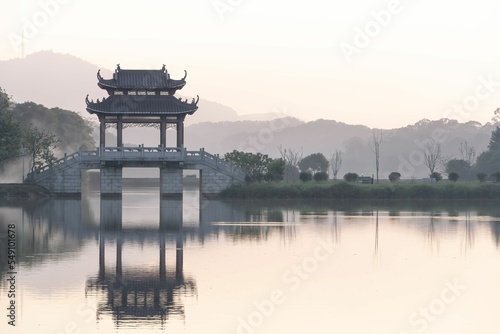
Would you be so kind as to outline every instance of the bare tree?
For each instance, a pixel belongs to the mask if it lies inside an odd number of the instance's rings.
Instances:
[[[460,143],[460,152],[462,159],[468,163],[470,167],[474,164],[476,157],[476,151],[474,147],[470,146],[470,144],[466,141],[464,141]]]
[[[424,146],[424,163],[429,169],[431,175],[434,173],[436,168],[443,158],[441,150],[441,144],[436,142],[437,141],[433,141]]]
[[[342,165],[342,152],[339,150],[335,150],[330,161],[331,166],[334,179],[337,179],[337,175]]]
[[[303,149],[298,150],[290,148],[283,148],[282,145],[278,145],[278,150],[282,158],[285,162],[285,174],[284,176],[285,182],[289,183],[290,181],[293,182],[298,179],[299,172],[298,165],[299,161],[302,160],[303,153]]]
[[[379,129],[373,129],[372,134],[371,142],[369,142],[369,146],[375,156],[376,176],[377,184],[379,180],[380,153],[380,147],[383,140],[383,130]]]

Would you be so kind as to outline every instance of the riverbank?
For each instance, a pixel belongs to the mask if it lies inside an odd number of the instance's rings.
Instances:
[[[221,193],[221,198],[258,199],[377,199],[500,199],[500,183],[477,183],[443,182],[430,184],[422,183],[397,183],[367,184],[349,183],[342,181],[337,182],[316,182],[292,184],[280,183],[252,183],[232,186]]]
[[[0,199],[31,199],[51,197],[50,191],[43,187],[37,185],[31,184],[2,183],[0,186]]]

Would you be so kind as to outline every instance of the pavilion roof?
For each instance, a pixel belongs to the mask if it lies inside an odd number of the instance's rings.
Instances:
[[[186,83],[185,79],[188,73],[185,70],[185,75],[182,79],[178,80],[171,79],[169,74],[164,65],[162,69],[158,70],[126,70],[122,69],[118,66],[112,79],[104,79],[100,74],[100,69],[97,74],[98,81],[98,86],[103,89],[144,90],[165,90],[182,89]]]
[[[93,101],[89,100],[87,95],[86,99],[87,107],[87,111],[92,114],[111,115],[153,116],[160,115],[166,115],[193,114],[198,108],[197,104],[200,98],[194,99],[190,103],[185,100],[179,99],[171,95],[112,95],[102,100]]]

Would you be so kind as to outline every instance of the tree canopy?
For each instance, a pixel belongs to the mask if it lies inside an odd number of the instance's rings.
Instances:
[[[45,106],[31,102],[24,102],[26,103],[16,104],[13,110],[14,119],[22,124],[32,124],[37,127],[55,135],[61,141],[59,146],[61,150],[73,152],[82,149],[92,149],[96,146],[92,135],[93,131],[93,127],[89,122],[85,120],[78,114],[71,111],[58,108],[46,108]]]
[[[498,125],[495,130],[493,130],[488,147],[489,150],[499,150],[500,148],[500,128]]]
[[[476,162],[476,170],[481,173],[493,174],[494,173],[500,171],[500,128],[497,126],[495,130],[493,130],[487,150],[480,154]]]
[[[326,158],[322,153],[314,153],[303,158],[298,164],[299,169],[302,171],[309,171],[313,173],[320,172],[328,172],[329,162]]]
[[[15,104],[4,90],[0,89],[0,165],[24,155],[30,157],[30,169],[32,170],[45,164],[50,164],[56,160],[55,154],[56,144],[62,151],[75,151],[79,149],[89,149],[95,146],[94,140],[92,136],[93,129],[92,125],[75,112],[56,108],[50,108],[31,102]]]
[[[285,167],[285,161],[282,159],[274,159],[270,158],[266,155],[259,153],[253,153],[234,150],[233,151],[225,154],[224,159],[232,162],[241,168],[246,174],[248,182],[259,182],[263,180],[270,181],[279,181],[283,179]]]

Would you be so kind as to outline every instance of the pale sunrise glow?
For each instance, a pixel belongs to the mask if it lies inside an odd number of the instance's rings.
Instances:
[[[500,102],[500,46],[496,35],[500,28],[500,2],[491,0],[467,1],[341,1],[274,1],[254,0],[238,1],[216,0],[164,1],[81,1],[73,0],[9,1],[1,0],[0,27],[3,35],[0,44],[0,60],[22,57],[21,37],[25,29],[25,55],[44,50],[73,55],[107,69],[113,69],[118,62],[127,68],[157,68],[166,62],[174,76],[182,77],[184,68],[189,70],[189,84],[183,92],[232,107],[240,114],[267,113],[278,110],[307,121],[322,118],[383,128],[399,127],[423,119],[455,118],[461,121],[476,120],[482,123],[489,122]],[[475,93],[483,78],[491,77],[493,92],[456,118],[448,111]]]

